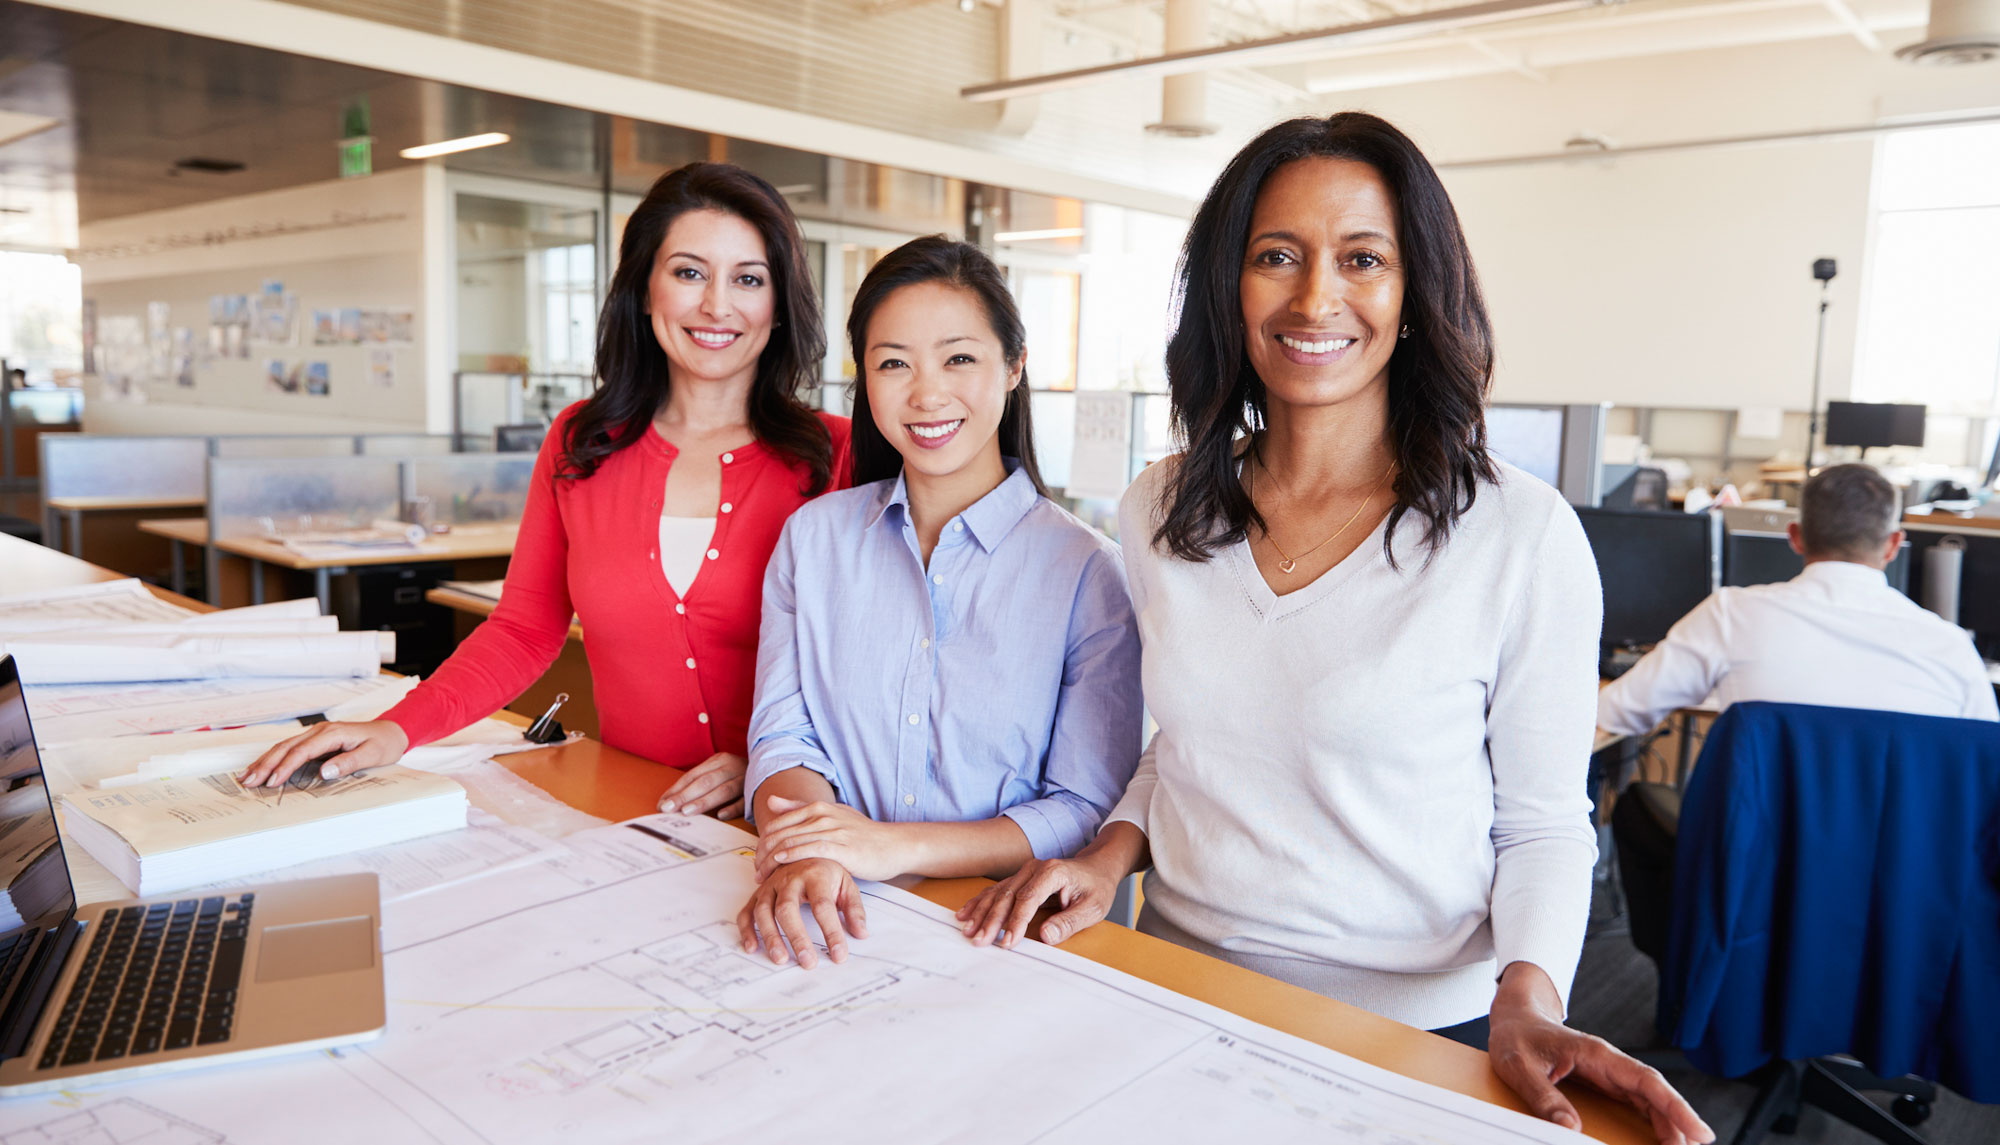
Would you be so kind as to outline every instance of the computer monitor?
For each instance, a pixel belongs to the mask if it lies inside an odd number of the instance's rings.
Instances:
[[[1784,582],[1800,574],[1804,568],[1804,559],[1792,549],[1786,533],[1728,529],[1725,533],[1723,556],[1723,584],[1734,588]],[[1884,571],[1890,586],[1908,595],[1911,545],[1906,540]]]
[[[1961,560],[1957,624],[1971,631],[1981,651],[1988,659],[2000,659],[2000,531],[1976,528],[1954,530],[1948,527],[1905,527],[1912,547],[1911,596],[1922,603],[1928,554],[1937,544],[1949,535],[1961,538],[1964,546]]]
[[[538,452],[550,427],[544,424],[533,423],[495,426],[495,444],[497,452]]]
[[[1485,420],[1488,447],[1494,454],[1552,486],[1560,487],[1564,436],[1565,410],[1559,406],[1496,405],[1487,408]]]
[[[1918,446],[1924,445],[1926,406],[1916,404],[1835,402],[1828,402],[1824,443],[1830,446],[1884,447],[1901,445]]]
[[[1717,514],[1639,511],[1576,507],[1596,559],[1604,596],[1603,644],[1608,647],[1648,645],[1663,639],[1669,628],[1714,591],[1720,580],[1721,521]]]

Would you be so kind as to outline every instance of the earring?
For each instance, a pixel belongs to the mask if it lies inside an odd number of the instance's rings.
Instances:
[[[1401,339],[1407,339],[1411,333],[1411,328],[1408,324],[1404,324],[1401,328],[1398,337]]]

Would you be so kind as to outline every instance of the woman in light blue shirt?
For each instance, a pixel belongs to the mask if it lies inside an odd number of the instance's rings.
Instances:
[[[1122,793],[1139,759],[1142,715],[1137,627],[1117,547],[1047,499],[1032,449],[1023,325],[998,268],[977,248],[937,236],[906,243],[879,262],[858,288],[848,327],[856,364],[852,488],[809,503],[790,518],[767,569],[746,789],[761,833],[757,854],[759,887],[737,920],[746,952],[763,943],[773,963],[817,961],[801,909],[814,913],[834,962],[845,958],[847,935],[866,937],[855,878],[1005,876],[1029,859],[1067,856],[1089,839]]]

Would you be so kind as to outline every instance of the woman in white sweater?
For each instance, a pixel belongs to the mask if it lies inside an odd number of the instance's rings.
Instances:
[[[1193,222],[1181,263],[1181,317],[1166,357],[1182,454],[1148,470],[1125,495],[1119,521],[1142,638],[1144,696],[1160,728],[1127,792],[1093,843],[1073,859],[1033,863],[959,912],[973,941],[1018,942],[1048,897],[1064,906],[1039,931],[1052,944],[1102,918],[1122,877],[1149,868],[1141,930],[1491,1051],[1494,1070],[1543,1117],[1577,1128],[1578,1116],[1553,1083],[1572,1074],[1645,1110],[1663,1142],[1710,1141],[1714,1136],[1657,1072],[1562,1023],[1587,917],[1595,845],[1584,781],[1593,728],[1601,598],[1592,555],[1575,515],[1554,490],[1486,453],[1482,411],[1492,363],[1490,329],[1458,218],[1435,172],[1409,139],[1377,117],[1346,113],[1279,124],[1248,145],[1221,175]]]

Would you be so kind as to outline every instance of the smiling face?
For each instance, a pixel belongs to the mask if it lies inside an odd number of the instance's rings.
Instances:
[[[739,216],[719,210],[703,209],[685,212],[673,221],[656,255],[648,287],[647,313],[655,337],[677,374],[708,381],[753,380],[758,359],[770,338],[778,299],[764,242],[755,227]]]
[[[1307,406],[1335,405],[1363,395],[1386,396],[1388,365],[1400,327],[1404,285],[1394,195],[1370,164],[1315,156],[1290,162],[1271,175],[1258,195],[1239,281],[1241,311],[1248,358],[1272,400]]]
[[[968,290],[940,283],[921,283],[897,289],[882,301],[868,321],[864,367],[868,406],[877,428],[902,457],[907,475],[941,479],[968,471],[1004,471],[997,434],[1009,391],[1018,382],[1025,361],[1009,362],[978,297]]]

